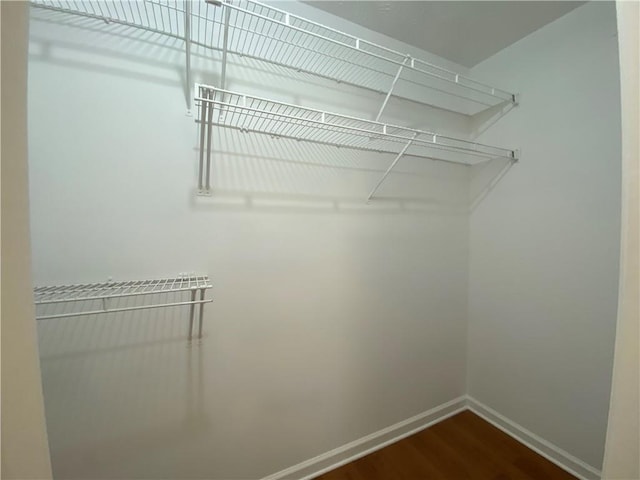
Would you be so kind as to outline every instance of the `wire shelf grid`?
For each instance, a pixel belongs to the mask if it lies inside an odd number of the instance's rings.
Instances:
[[[101,0],[97,1],[81,0],[30,0],[34,7],[101,20],[107,23],[112,23],[134,27],[180,39],[185,39],[183,0],[164,0],[160,3],[152,0],[133,1],[127,0]]]
[[[183,275],[175,277],[159,279],[79,284],[35,287],[34,292],[34,302],[36,306],[36,320],[43,320],[73,317],[165,307],[189,306],[189,339],[193,333],[196,305],[200,307],[199,314],[198,336],[202,337],[204,304],[212,302],[212,299],[205,298],[205,292],[213,287],[208,277],[203,275]]]
[[[497,158],[516,159],[516,151],[441,135],[431,132],[393,125],[302,107],[198,84],[196,102],[200,108],[199,122],[207,129],[209,123],[248,132],[262,133],[277,137],[288,138],[355,149],[397,154],[404,150],[405,155],[448,161],[455,163],[472,164],[479,161]]]
[[[105,282],[89,284],[81,284],[35,287],[34,292],[36,305],[104,299],[109,298],[130,297],[134,296],[178,292],[213,288],[207,276],[184,276],[182,277],[148,280],[143,280],[116,282]]]
[[[512,93],[478,82],[458,73],[396,51],[253,0],[224,0],[221,8],[199,3],[194,12],[197,19],[196,42],[217,47],[223,45],[223,33],[227,23],[228,37],[227,48],[229,52],[266,61],[323,77],[384,93],[388,92],[395,76],[400,68],[403,70],[393,95],[422,103],[429,103],[429,92],[434,90],[445,95],[465,99],[480,105],[480,109],[506,101],[514,102],[515,98]],[[219,33],[208,39],[206,33],[210,31]],[[224,10],[229,10],[228,21]],[[205,36],[199,36],[204,30]]]
[[[267,62],[344,83],[425,104],[431,104],[470,114],[503,102],[515,102],[516,98],[512,93],[481,83],[453,71],[286,12],[253,0],[225,0],[216,6],[205,1],[163,0],[147,0],[139,1],[117,0],[84,1],[80,0],[31,0],[34,6],[140,28],[182,39],[196,45]]]

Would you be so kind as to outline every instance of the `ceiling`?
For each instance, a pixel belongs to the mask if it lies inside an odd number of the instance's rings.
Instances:
[[[325,1],[304,1],[310,5],[370,29],[430,52],[467,67],[471,67],[586,2],[583,1]]]

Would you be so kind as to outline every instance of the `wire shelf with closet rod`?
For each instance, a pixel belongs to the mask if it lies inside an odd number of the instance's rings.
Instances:
[[[113,282],[113,281],[85,284],[59,285],[35,287],[34,292],[36,311],[36,320],[44,320],[157,308],[189,306],[189,339],[193,334],[196,308],[199,308],[198,337],[202,336],[204,306],[214,300],[205,297],[206,291],[213,287],[207,275],[194,275],[190,274],[169,278]]]
[[[278,138],[286,138],[322,144],[383,153],[395,154],[396,158],[379,183],[369,195],[369,200],[398,160],[404,155],[469,165],[497,158],[517,161],[517,151],[478,143],[426,131],[368,120],[299,106],[235,92],[197,83],[195,87],[197,94],[195,99],[199,109],[196,121],[200,127],[200,149],[198,187],[200,193],[207,194],[211,193],[212,138],[214,126],[236,129],[248,133],[259,133]]]

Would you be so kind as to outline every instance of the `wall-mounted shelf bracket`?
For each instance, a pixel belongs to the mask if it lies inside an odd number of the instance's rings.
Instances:
[[[367,198],[367,203],[369,203],[373,196],[398,162],[406,152],[418,135],[418,132],[416,132],[411,140],[410,139],[407,143],[395,158],[382,177],[375,186],[369,194]]]
[[[231,10],[229,8],[225,8],[224,13],[223,39],[222,50],[222,58],[221,75],[220,84],[222,89],[226,89],[226,75],[227,63],[228,49],[229,27],[229,23]]]
[[[402,63],[399,67],[392,82],[390,87],[382,104],[374,121],[379,121],[380,118],[392,94],[393,90],[397,83],[399,79],[403,69],[411,59],[411,58],[408,54]]]
[[[184,31],[185,35],[184,39],[185,43],[185,60],[186,74],[185,74],[187,94],[187,115],[191,117],[192,101],[192,94],[191,90],[192,86],[191,63],[191,11],[190,0],[184,0]]]
[[[213,100],[214,92],[196,85],[195,87],[203,101],[200,101],[200,133],[199,156],[198,185],[197,194],[207,196],[211,195],[211,154],[212,132],[214,104],[205,100]]]

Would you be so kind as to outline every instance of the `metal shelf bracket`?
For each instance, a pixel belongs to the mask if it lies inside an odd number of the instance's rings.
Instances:
[[[392,94],[393,90],[397,83],[399,79],[403,69],[407,63],[411,61],[411,56],[407,55],[402,63],[399,67],[396,73],[391,85],[381,106],[376,116],[375,121],[379,121],[380,118]]]
[[[369,203],[373,196],[398,162],[406,152],[418,135],[418,132],[416,132],[411,140],[410,139],[407,143],[395,158],[382,177],[376,185],[368,195],[366,203]]]
[[[191,9],[190,0],[184,0],[184,25],[185,35],[184,39],[185,43],[185,58],[186,76],[185,74],[187,91],[187,115],[191,117],[192,101],[192,94],[191,90],[192,86],[191,57]]]

